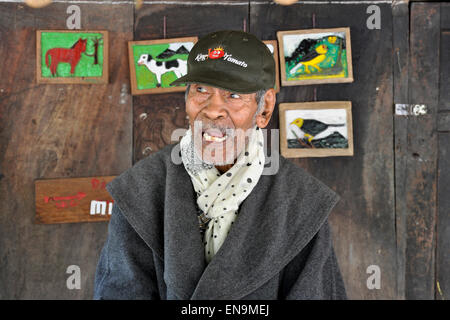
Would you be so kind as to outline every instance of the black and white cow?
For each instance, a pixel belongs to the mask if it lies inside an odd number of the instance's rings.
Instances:
[[[154,60],[150,54],[142,54],[138,61],[138,65],[143,65],[147,67],[149,71],[155,74],[157,79],[157,87],[161,87],[161,76],[167,72],[173,71],[176,75],[178,79],[179,78],[187,73],[187,61],[180,59],[176,59],[169,61],[158,61]]]

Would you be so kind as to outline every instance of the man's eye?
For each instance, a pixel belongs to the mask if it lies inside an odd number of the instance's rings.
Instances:
[[[204,93],[208,91],[204,88],[202,87],[201,87],[197,87],[197,92]]]
[[[231,93],[230,96],[231,98],[236,99],[240,98],[240,95],[235,93]]]

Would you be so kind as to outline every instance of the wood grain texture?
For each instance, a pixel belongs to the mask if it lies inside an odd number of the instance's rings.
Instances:
[[[397,298],[401,299],[405,298],[405,268],[406,236],[406,220],[407,204],[404,200],[404,193],[406,174],[406,169],[407,125],[407,117],[401,116],[394,116],[394,144],[395,166],[395,181],[396,199],[395,203],[396,219],[395,227],[396,231],[397,265]],[[392,7],[393,19],[393,56],[394,90],[394,103],[405,104],[409,103],[408,92],[408,86],[409,48],[409,7],[408,3],[401,3]]]
[[[450,3],[441,3],[440,11],[441,32],[440,53],[440,64],[439,68],[440,72],[439,111],[437,115],[438,145],[438,179],[437,183],[438,191],[437,207],[436,246],[436,279],[435,298],[439,300],[450,300],[450,196],[450,102],[450,80],[449,76],[450,70]]]
[[[133,16],[132,7],[125,5],[105,6],[81,4],[81,28],[97,30],[108,29],[110,37],[110,65],[109,84],[85,85],[35,84],[36,29],[66,29],[67,4],[54,3],[44,9],[32,9],[23,4],[0,3],[0,10],[0,57],[3,65],[0,81],[0,171],[0,199],[2,206],[0,221],[1,246],[0,251],[0,299],[92,299],[93,277],[99,254],[107,235],[107,223],[86,223],[55,225],[34,225],[34,179],[63,178],[116,175],[131,166],[132,131],[131,102],[128,72],[126,41],[132,40],[132,28]],[[69,290],[66,286],[67,277],[66,270],[69,265],[78,265],[81,270],[81,290]]]
[[[440,112],[439,114],[438,112],[437,126],[437,130],[440,132],[449,132],[450,130],[450,112]]]
[[[436,290],[435,297],[439,300],[450,300],[450,272],[449,268],[450,262],[450,180],[450,132],[438,134],[439,151],[438,180],[438,207],[437,226],[436,231],[437,235],[436,244]]]
[[[164,38],[164,29],[166,38],[198,36],[199,38],[211,32],[223,29],[230,29],[243,30],[244,24],[248,24],[248,5],[244,3],[232,5],[195,5],[165,4],[144,5],[136,12],[135,21],[135,40],[151,40]],[[172,133],[179,128],[188,128],[188,121],[185,111],[184,92],[180,93],[133,96],[134,142],[134,154],[133,161],[135,162],[159,150],[166,145],[179,140],[171,140]]]
[[[441,16],[440,23],[441,23],[440,27],[443,32],[447,32],[450,31],[450,3],[443,1],[442,0],[440,4]]]
[[[250,31],[263,38],[273,37],[278,30],[292,30],[312,28],[315,19],[315,28],[351,27],[354,82],[350,84],[331,84],[316,86],[283,87],[277,97],[277,102],[325,101],[348,100],[352,101],[354,147],[354,157],[343,157],[300,159],[290,159],[295,163],[325,183],[341,195],[341,200],[334,209],[330,217],[335,248],[349,297],[355,299],[391,299],[397,297],[396,286],[396,252],[394,197],[393,147],[392,138],[393,132],[392,109],[393,98],[392,49],[392,20],[391,7],[387,5],[379,5],[381,10],[381,30],[367,30],[366,25],[366,5],[292,5],[288,9],[269,4],[250,4]],[[369,290],[366,285],[367,275],[366,270],[369,265],[378,265],[381,270],[381,290]],[[272,117],[271,126],[278,127],[278,109]]]
[[[439,111],[450,111],[450,22],[446,29],[441,27],[440,54],[440,77],[439,81],[440,85],[439,96]],[[446,19],[450,20],[450,4],[442,4],[441,20]]]
[[[419,117],[408,117],[406,124],[406,131],[407,135],[404,158],[405,167],[395,170],[405,170],[402,190],[397,200],[405,203],[406,212],[400,214],[405,216],[406,227],[405,240],[406,245],[405,256],[405,299],[434,299],[435,293],[435,249],[436,203],[437,191],[436,187],[437,151],[437,141],[436,118],[438,107],[439,73],[439,51],[440,27],[440,4],[436,3],[421,4],[413,3],[410,10],[410,52],[409,75],[409,102],[414,103],[426,103],[431,114]]]

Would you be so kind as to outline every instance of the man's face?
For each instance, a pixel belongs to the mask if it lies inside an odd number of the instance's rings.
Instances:
[[[188,93],[186,103],[186,111],[188,115],[192,131],[196,151],[198,156],[205,162],[218,166],[232,164],[245,146],[245,136],[249,134],[248,130],[254,126],[254,116],[257,109],[257,104],[255,98],[256,93],[246,94],[240,94],[209,86],[200,84],[192,84]]]

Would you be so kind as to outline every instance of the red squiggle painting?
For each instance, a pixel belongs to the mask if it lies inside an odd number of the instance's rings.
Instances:
[[[72,196],[49,197],[44,197],[44,202],[47,203],[54,201],[57,208],[60,208],[73,207],[79,204],[79,200],[83,199],[86,195],[86,194],[82,192],[78,192],[76,195]]]

